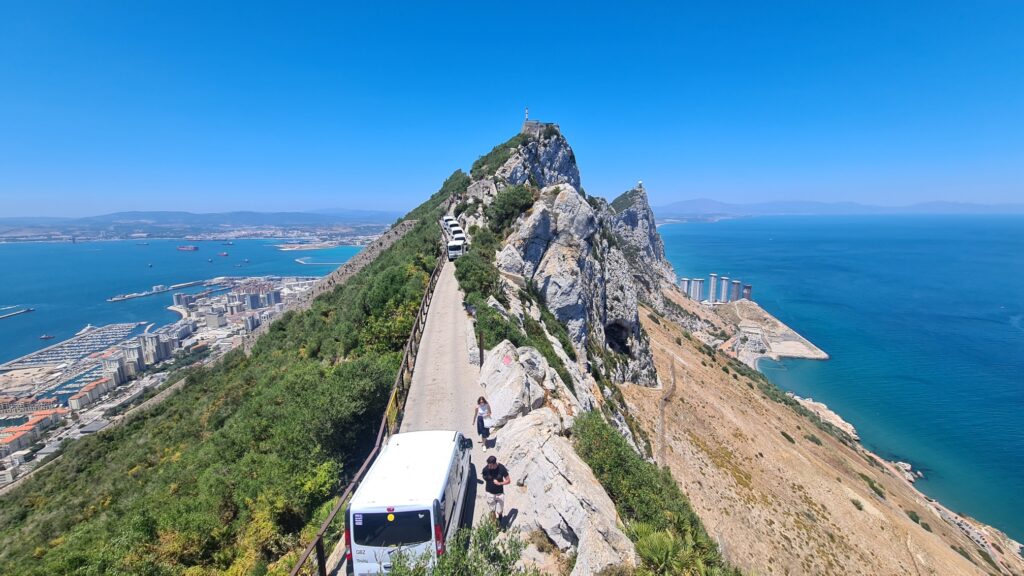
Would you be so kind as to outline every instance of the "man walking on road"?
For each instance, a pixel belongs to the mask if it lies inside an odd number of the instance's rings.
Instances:
[[[482,477],[485,482],[485,488],[487,495],[487,504],[494,516],[499,528],[501,527],[504,508],[504,486],[511,482],[507,468],[503,465],[498,463],[496,457],[492,455],[487,458],[487,463],[482,471]]]

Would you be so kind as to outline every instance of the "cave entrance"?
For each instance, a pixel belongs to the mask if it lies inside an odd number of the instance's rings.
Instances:
[[[631,352],[629,346],[630,330],[622,323],[616,321],[604,326],[605,338],[608,348],[617,353],[631,356]]]

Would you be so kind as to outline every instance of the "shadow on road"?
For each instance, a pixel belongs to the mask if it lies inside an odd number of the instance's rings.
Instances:
[[[519,512],[517,508],[512,508],[502,517],[502,521],[498,528],[505,530],[512,526],[517,518]]]

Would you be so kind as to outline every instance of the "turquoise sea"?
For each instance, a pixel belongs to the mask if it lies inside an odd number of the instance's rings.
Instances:
[[[888,459],[909,461],[926,474],[917,487],[953,509],[1000,528],[1019,541],[1024,541],[1024,216],[877,216],[873,217],[765,217],[661,226],[667,256],[679,276],[705,277],[713,271],[753,284],[753,299],[832,356],[830,361],[762,361],[760,369],[781,388],[824,402],[856,427],[865,446]]]
[[[294,276],[324,276],[359,251],[359,247],[348,246],[308,251],[281,251],[274,247],[281,241],[261,240],[236,240],[232,246],[216,241],[150,240],[146,241],[112,241],[72,243],[0,243],[0,315],[26,307],[36,308],[34,312],[0,320],[0,364],[72,336],[88,324],[98,325],[119,322],[152,322],[162,325],[178,320],[178,315],[166,309],[171,303],[172,292],[118,302],[106,302],[107,298],[119,294],[145,291],[158,284],[168,285],[223,276],[289,275]],[[184,244],[197,245],[199,250],[192,252],[178,251],[176,247]],[[42,334],[55,336],[54,340],[39,340]],[[309,264],[299,264],[295,259],[301,259]]]

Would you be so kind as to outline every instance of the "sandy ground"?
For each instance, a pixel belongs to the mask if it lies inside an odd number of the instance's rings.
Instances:
[[[746,572],[761,574],[980,574],[997,571],[964,532],[941,517],[936,507],[887,465],[856,445],[846,446],[791,409],[764,396],[753,381],[735,371],[724,354],[706,355],[681,329],[665,319],[655,324],[644,310],[640,316],[651,339],[658,373],[665,389],[622,386],[631,411],[655,442],[654,454],[662,464],[669,466],[726,557]],[[1024,561],[1010,553],[996,558],[1003,573],[1024,573]],[[676,388],[670,389],[672,363],[676,374]],[[1009,550],[1007,541],[995,542],[999,550]],[[953,548],[961,548],[971,559],[967,560]],[[920,524],[914,522],[908,513],[917,514]]]

